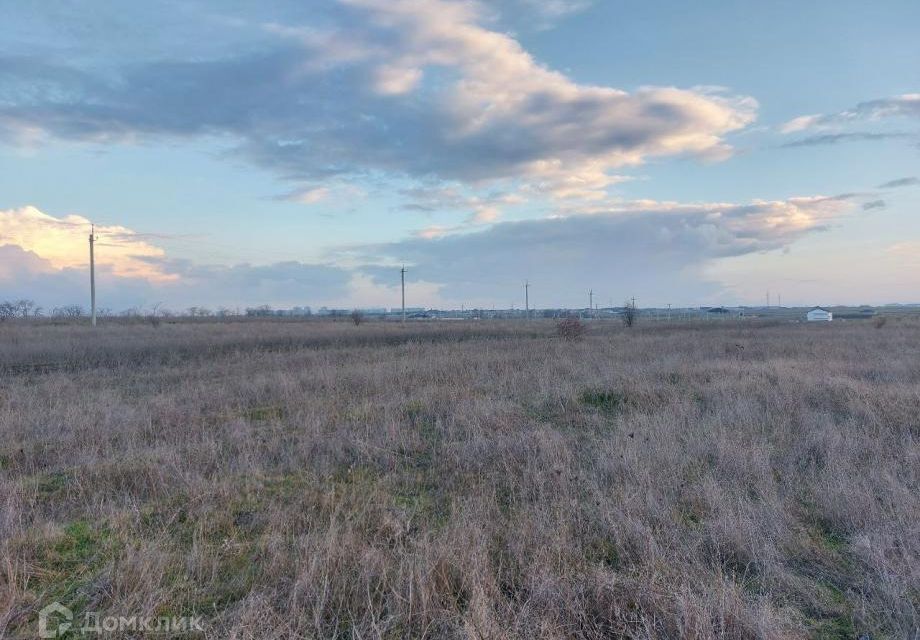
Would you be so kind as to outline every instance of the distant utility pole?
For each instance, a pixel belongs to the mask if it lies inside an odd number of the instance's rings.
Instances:
[[[402,310],[402,322],[405,323],[406,319],[405,294],[405,274],[407,270],[403,264],[400,272],[401,276],[401,282],[402,304],[401,308]]]
[[[524,287],[525,293],[525,315],[528,319],[530,317],[529,298],[529,281],[525,281]]]
[[[782,301],[781,294],[777,294],[778,296],[778,307],[782,307]]]
[[[94,244],[95,240],[94,229],[94,225],[92,225],[89,237],[90,269],[91,301],[91,324],[94,328],[96,325],[96,303],[95,280],[94,255]]]
[[[668,303],[667,306],[668,310],[667,319],[669,323],[671,320],[671,303]]]
[[[593,289],[589,289],[589,317],[593,316]]]

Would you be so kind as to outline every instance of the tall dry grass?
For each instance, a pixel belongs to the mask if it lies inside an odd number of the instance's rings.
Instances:
[[[879,329],[868,323],[623,327],[593,323],[584,341],[562,340],[551,322],[410,325],[252,322],[85,327],[13,324],[0,329],[0,635],[34,637],[37,609],[54,600],[102,615],[204,615],[207,638],[856,638],[917,638],[920,620],[920,324],[894,320]]]

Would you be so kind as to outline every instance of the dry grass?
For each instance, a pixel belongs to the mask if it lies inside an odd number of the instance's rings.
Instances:
[[[920,324],[892,319],[881,329],[866,323],[625,327],[592,324],[584,341],[560,340],[552,322],[409,325],[249,322],[111,326],[96,332],[73,326],[6,324],[0,333],[0,635],[33,637],[37,610],[52,600],[106,615],[203,615],[212,638],[857,638],[917,638],[920,613]]]

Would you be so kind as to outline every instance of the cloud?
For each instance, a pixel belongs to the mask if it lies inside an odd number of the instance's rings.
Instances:
[[[886,249],[887,254],[898,261],[903,266],[920,267],[920,242],[916,241],[907,241],[893,244]]]
[[[400,193],[409,200],[402,207],[407,210],[429,213],[448,211],[467,212],[468,216],[466,220],[466,225],[485,224],[497,221],[502,214],[503,208],[517,206],[528,200],[520,193],[493,192],[480,195],[472,194],[458,186],[441,186],[439,187],[417,187],[406,189]],[[445,230],[445,227],[431,227],[436,230]]]
[[[309,264],[293,261],[264,265],[215,265],[174,258],[145,241],[145,256],[115,252],[119,242],[135,247],[139,234],[119,226],[120,233],[111,235],[97,269],[99,305],[108,308],[148,307],[159,302],[174,310],[193,305],[243,307],[265,303],[277,306],[319,305],[358,306],[369,304],[361,295],[380,301],[392,294],[393,264],[408,263],[415,304],[463,304],[504,307],[516,296],[520,279],[529,278],[540,285],[544,305],[581,305],[581,288],[592,287],[615,300],[632,293],[665,301],[690,303],[720,295],[720,284],[705,276],[704,269],[715,260],[783,248],[810,233],[827,228],[842,215],[857,208],[858,197],[846,194],[738,204],[720,203],[690,204],[648,201],[620,202],[616,208],[536,220],[494,223],[484,227],[433,227],[398,242],[335,249],[336,263]],[[6,232],[0,245],[0,289],[5,297],[27,297],[48,307],[85,302],[88,279],[84,237],[81,230],[61,242],[75,247],[72,256],[61,247],[33,244],[28,248],[12,242]],[[38,218],[47,229],[60,225],[69,230],[70,218],[55,218],[28,206],[5,218],[30,228]],[[148,271],[126,266],[111,257],[118,255],[142,262]],[[12,225],[6,224],[19,239],[25,236]]]
[[[822,116],[820,115],[808,115],[797,117],[780,126],[781,133],[787,134],[805,130],[814,126],[821,120]]]
[[[879,189],[885,189],[896,188],[920,185],[920,178],[914,177],[907,177],[893,180],[884,183],[878,186]]]
[[[0,245],[12,245],[39,256],[52,269],[84,268],[88,263],[88,240],[91,228],[91,221],[79,215],[70,215],[58,218],[46,214],[34,207],[28,206],[17,209],[0,210]],[[97,225],[95,229],[96,239],[96,262],[99,267],[110,269],[115,276],[137,278],[155,282],[165,282],[177,278],[156,261],[165,256],[164,251],[148,242],[132,230],[116,225]]]
[[[867,211],[877,209],[885,208],[887,205],[885,201],[880,199],[868,201],[861,205],[863,210]]]
[[[499,5],[503,15],[515,23],[521,22],[521,18],[528,20],[530,26],[538,30],[545,30],[553,28],[556,24],[567,17],[585,11],[594,4],[595,0],[499,0]]]
[[[843,142],[864,141],[873,141],[893,139],[904,139],[917,138],[916,134],[912,134],[901,132],[884,133],[862,132],[852,132],[850,133],[835,133],[821,134],[810,136],[780,145],[784,148],[790,148],[831,145]]]
[[[293,191],[280,197],[283,200],[304,204],[315,204],[328,198],[330,190],[324,187],[311,187]]]
[[[781,133],[792,133],[810,129],[816,129],[840,126],[862,121],[876,121],[893,118],[899,118],[920,119],[920,93],[911,93],[863,102],[850,109],[831,114],[817,114],[797,117],[789,121],[780,127]]]
[[[623,203],[617,208],[606,212],[502,223],[471,233],[431,232],[398,242],[355,248],[356,256],[368,264],[360,269],[384,281],[391,278],[392,268],[372,265],[411,264],[410,279],[418,278],[441,284],[440,296],[457,304],[508,306],[508,299],[516,299],[520,282],[529,277],[546,294],[546,305],[564,304],[575,306],[583,304],[583,291],[592,288],[618,303],[629,294],[666,302],[693,302],[719,295],[720,285],[703,277],[703,270],[710,262],[730,257],[782,248],[807,234],[826,228],[840,216],[855,209],[851,198],[805,197],[779,201],[755,201],[749,204],[688,204],[645,201]]]
[[[250,306],[264,302],[279,305],[302,305],[346,296],[352,275],[348,270],[331,265],[284,262],[266,265],[204,265],[168,257],[165,250],[141,239],[141,235],[125,227],[100,225],[96,229],[98,239],[96,244],[97,286],[100,306],[114,308],[138,307],[161,302],[174,309],[192,305]],[[5,298],[31,298],[48,307],[83,302],[88,294],[88,249],[89,221],[79,216],[53,217],[33,207],[0,211],[0,290]]]
[[[593,0],[518,0],[518,4],[537,13],[545,18],[553,19],[558,18],[585,10],[593,4]]]
[[[201,265],[190,262],[173,260],[170,264],[181,277],[177,282],[157,288],[155,292],[171,305],[188,305],[197,304],[242,307],[265,303],[281,307],[314,305],[347,295],[351,274],[349,270],[331,265],[302,263],[297,261],[287,261],[264,265],[239,264],[227,266],[223,265]]]
[[[504,180],[516,182],[553,197],[599,197],[619,179],[612,172],[657,157],[689,154],[713,159],[731,152],[724,137],[754,121],[756,101],[714,90],[643,87],[632,93],[617,88],[580,84],[538,62],[510,35],[489,28],[481,4],[446,0],[345,0],[315,3],[325,20],[307,23],[290,21],[264,24],[258,44],[240,47],[241,53],[183,58],[181,49],[168,59],[146,57],[121,66],[111,59],[105,69],[76,61],[7,56],[0,63],[0,138],[14,144],[52,138],[107,143],[126,142],[153,137],[227,136],[236,142],[236,152],[283,177],[316,185],[333,177],[378,174],[459,181],[471,185]],[[550,15],[578,9],[578,1],[541,4]]]

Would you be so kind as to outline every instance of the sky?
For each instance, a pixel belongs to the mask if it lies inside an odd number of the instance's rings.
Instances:
[[[48,0],[0,7],[0,294],[0,300],[30,298],[47,308],[88,303],[88,236],[95,223],[98,302],[104,309],[273,306],[398,307],[400,266],[406,264],[409,306],[485,308],[523,307],[525,280],[533,307],[585,307],[590,289],[601,306],[635,297],[639,306],[764,305],[767,294],[787,305],[920,303],[920,5],[915,0],[697,3],[627,0],[177,0],[130,4],[116,0]]]

